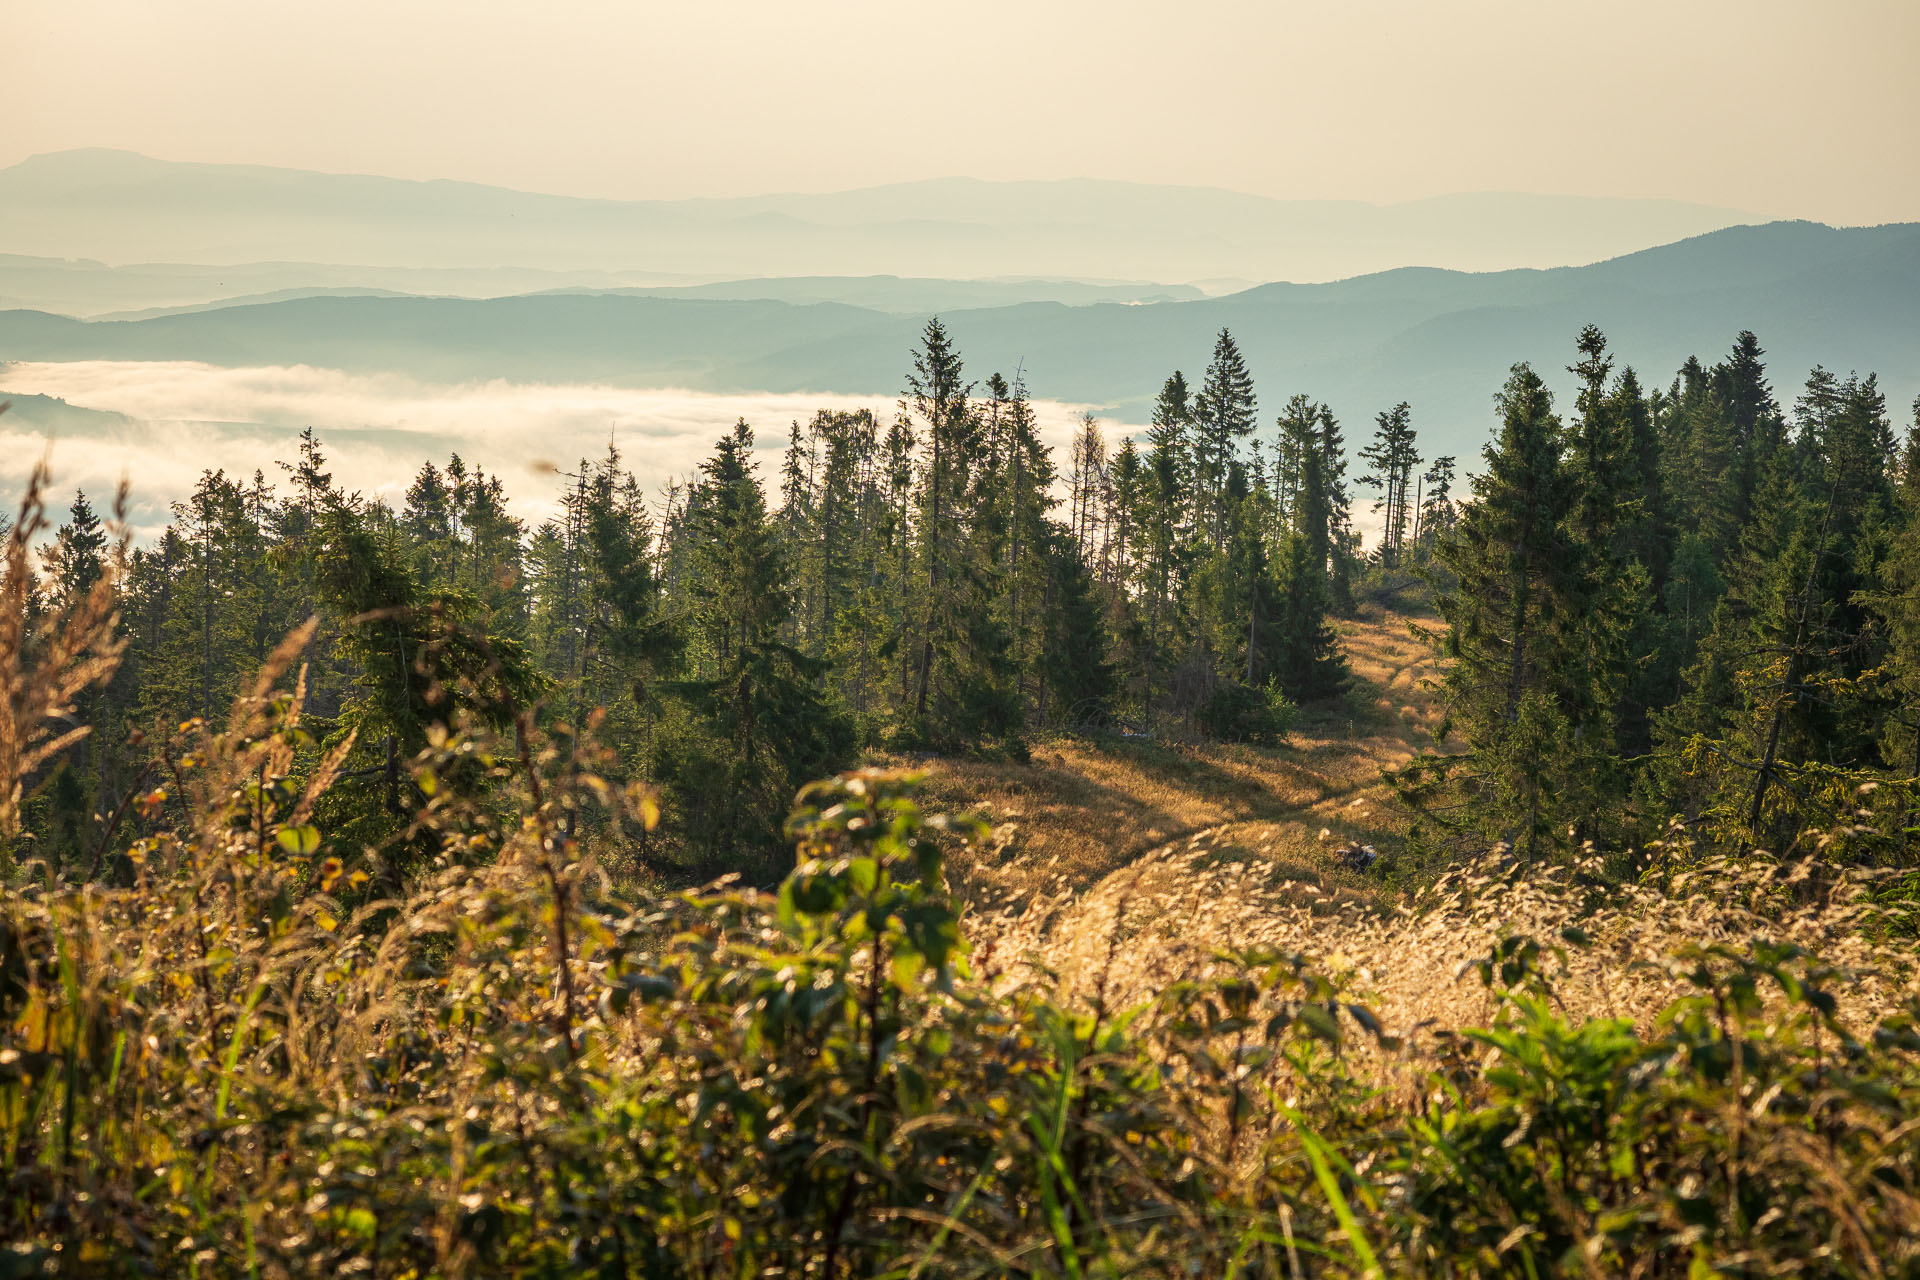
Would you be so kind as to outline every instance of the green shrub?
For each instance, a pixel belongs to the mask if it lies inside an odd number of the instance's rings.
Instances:
[[[1218,684],[1195,711],[1195,723],[1205,734],[1218,740],[1270,745],[1282,742],[1293,724],[1297,709],[1274,680],[1255,686],[1229,680]]]

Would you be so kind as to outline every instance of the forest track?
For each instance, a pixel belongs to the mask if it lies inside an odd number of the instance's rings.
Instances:
[[[1304,708],[1286,744],[1272,749],[1220,743],[1056,740],[1036,744],[1029,762],[938,760],[928,766],[930,804],[979,811],[995,824],[995,842],[966,869],[977,899],[1006,902],[1037,892],[1083,894],[1155,852],[1186,844],[1210,861],[1257,861],[1270,866],[1273,879],[1336,897],[1384,901],[1390,896],[1379,878],[1338,865],[1331,852],[1350,842],[1369,844],[1390,855],[1404,840],[1408,816],[1381,775],[1429,745],[1439,709],[1423,682],[1438,670],[1432,650],[1408,633],[1408,624],[1432,618],[1374,609],[1336,625],[1355,680],[1343,697]]]

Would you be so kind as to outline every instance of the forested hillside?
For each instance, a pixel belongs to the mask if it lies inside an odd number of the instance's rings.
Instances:
[[[507,514],[503,481],[457,458],[422,463],[400,504],[341,490],[312,431],[273,476],[207,470],[159,539],[138,547],[83,493],[51,521],[39,473],[7,533],[0,613],[0,1275],[1192,1276],[1908,1274],[1920,1261],[1920,1011],[1913,949],[1920,736],[1920,408],[1903,432],[1875,376],[1814,371],[1786,393],[1752,332],[1658,380],[1617,364],[1598,328],[1568,335],[1577,396],[1558,405],[1534,367],[1511,367],[1478,462],[1432,452],[1406,402],[1348,424],[1308,394],[1261,393],[1228,330],[1198,373],[1166,376],[1143,437],[1108,441],[1089,417],[1064,458],[1040,444],[1020,377],[976,376],[939,320],[923,326],[896,417],[833,411],[790,426],[778,470],[759,475],[745,421],[718,440],[697,475],[651,493],[615,449],[554,474],[561,514],[532,529]],[[1021,805],[1092,814],[1053,848],[1020,844]],[[993,805],[992,822],[916,801],[923,763],[946,800]],[[1386,607],[1405,604],[1416,625],[1384,639]],[[1383,532],[1364,546],[1353,521],[1364,503]],[[1128,791],[1101,807],[1096,772]]]
[[[1834,821],[1858,784],[1920,772],[1920,743],[1910,710],[1913,443],[1902,448],[1876,379],[1814,371],[1791,404],[1781,405],[1751,333],[1714,365],[1691,359],[1664,388],[1614,366],[1603,335],[1589,327],[1572,353],[1581,391],[1562,414],[1534,370],[1518,365],[1498,398],[1498,426],[1465,496],[1454,456],[1425,457],[1408,404],[1351,427],[1305,394],[1262,405],[1233,336],[1223,330],[1201,375],[1168,377],[1143,438],[1109,442],[1089,417],[1065,458],[1040,444],[1024,387],[997,374],[975,380],[940,322],[928,322],[896,418],[832,411],[790,426],[778,475],[757,475],[749,423],[720,439],[699,474],[649,493],[615,449],[555,476],[563,514],[535,529],[507,515],[502,481],[454,458],[422,464],[398,509],[336,488],[312,432],[276,476],[208,472],[157,544],[132,550],[124,588],[125,662],[83,717],[106,727],[35,794],[48,819],[41,852],[84,857],[91,814],[113,806],[148,764],[130,734],[220,712],[285,633],[316,614],[321,628],[307,644],[309,714],[369,777],[355,822],[393,835],[427,799],[382,770],[422,749],[432,724],[463,713],[503,726],[525,712],[575,725],[600,716],[624,777],[663,785],[667,819],[646,854],[659,868],[766,870],[791,791],[870,748],[1020,754],[1035,732],[1195,733],[1232,740],[1278,740],[1296,705],[1337,693],[1345,677],[1328,616],[1351,611],[1361,582],[1427,580],[1446,619],[1447,732],[1472,750],[1412,764],[1401,782],[1425,814],[1415,839],[1460,855],[1503,841],[1536,856],[1586,842],[1621,849],[1657,837],[1670,816],[1776,849]],[[82,494],[45,552],[36,597],[53,609],[86,594],[111,555],[100,511]],[[1367,502],[1383,532],[1364,554],[1352,517]]]
[[[455,459],[422,465],[399,510],[337,490],[312,432],[276,478],[208,472],[156,545],[133,550],[124,587],[128,659],[88,716],[132,730],[216,716],[285,633],[316,612],[322,627],[307,644],[309,719],[352,748],[366,778],[360,823],[397,833],[426,800],[380,769],[423,748],[431,725],[463,712],[503,726],[525,711],[574,725],[599,716],[625,776],[665,787],[666,818],[646,857],[663,868],[765,872],[793,789],[869,747],[1020,753],[1034,730],[1156,731],[1174,723],[1229,737],[1277,738],[1293,703],[1337,689],[1342,676],[1324,616],[1349,590],[1358,555],[1338,424],[1304,397],[1288,408],[1285,456],[1245,452],[1258,418],[1255,394],[1229,334],[1197,389],[1173,375],[1149,443],[1110,449],[1090,420],[1062,464],[1040,443],[1024,389],[997,375],[975,382],[937,321],[929,324],[897,419],[829,412],[792,427],[779,475],[758,476],[746,422],[718,442],[699,475],[648,493],[615,450],[560,476],[563,516],[534,530],[506,515],[502,482]],[[41,797],[81,857],[87,814],[129,785],[146,757],[119,732],[94,740]],[[82,596],[105,569],[108,536],[83,495],[45,553],[48,607]],[[1446,514],[1444,487],[1426,504],[1426,536]]]
[[[588,383],[725,392],[896,394],[903,360],[938,302],[944,326],[978,371],[1024,369],[1038,396],[1098,408],[1131,424],[1147,424],[1167,365],[1206,350],[1222,327],[1232,330],[1251,374],[1276,397],[1304,387],[1343,418],[1372,417],[1384,403],[1412,402],[1436,451],[1471,457],[1486,437],[1488,396],[1515,360],[1529,360],[1558,394],[1573,394],[1559,349],[1587,322],[1623,338],[1622,352],[1651,384],[1663,382],[1690,356],[1716,349],[1744,328],[1763,334],[1793,383],[1815,364],[1878,371],[1901,405],[1920,392],[1910,353],[1920,346],[1920,226],[1835,229],[1805,222],[1734,228],[1580,267],[1483,273],[1408,268],[1321,284],[1271,283],[1216,297],[1126,303],[1026,289],[1024,300],[995,301],[987,287],[960,280],[895,289],[885,281],[763,281],[685,290],[567,292],[492,298],[315,296],[220,307],[147,319],[83,321],[31,311],[0,311],[0,351],[16,361],[200,361],[226,367],[312,365],[359,374],[392,373],[445,382]]]

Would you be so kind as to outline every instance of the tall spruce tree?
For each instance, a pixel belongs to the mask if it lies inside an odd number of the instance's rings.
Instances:
[[[1044,650],[1040,661],[1046,692],[1043,705],[1051,710],[1051,722],[1069,730],[1104,729],[1111,713],[1117,687],[1097,583],[1082,546],[1055,528],[1050,535],[1046,558],[1051,575]]]
[[[1257,403],[1252,379],[1240,350],[1228,330],[1223,328],[1217,336],[1212,357],[1192,408],[1194,476],[1205,515],[1205,526],[1216,541],[1225,533],[1228,510],[1227,491],[1240,440],[1250,435],[1256,424]]]
[[[1435,541],[1452,530],[1456,515],[1452,494],[1457,460],[1450,454],[1434,458],[1421,479],[1422,493],[1419,505],[1416,542],[1422,556],[1430,556]]]
[[[1307,537],[1294,531],[1285,532],[1275,567],[1278,587],[1273,605],[1267,661],[1273,675],[1291,700],[1302,703],[1340,693],[1350,679],[1350,671],[1328,617],[1331,603],[1323,564],[1317,562]]]
[[[84,491],[76,491],[68,519],[58,530],[55,540],[43,555],[51,592],[50,606],[63,611],[86,597],[105,572],[108,534]]]
[[[1567,526],[1575,494],[1562,463],[1562,430],[1546,386],[1530,366],[1516,365],[1497,401],[1501,419],[1498,437],[1484,452],[1485,471],[1473,480],[1473,500],[1460,510],[1456,527],[1437,552],[1457,584],[1437,601],[1445,626],[1440,649],[1451,662],[1442,684],[1446,716],[1440,734],[1461,733],[1468,749],[1458,756],[1422,756],[1397,776],[1404,794],[1424,812],[1419,836],[1463,851],[1501,841],[1532,858],[1550,849],[1578,797],[1568,794],[1577,765],[1568,757],[1572,731],[1561,708],[1567,703],[1568,639],[1577,600],[1576,550]]]
[[[969,466],[978,431],[969,400],[972,385],[963,382],[963,360],[937,317],[927,321],[907,384],[912,408],[925,426],[927,454],[922,485],[921,556],[924,567],[925,598],[921,603],[918,652],[913,679],[913,716],[925,723],[935,679],[935,650],[946,651],[961,624],[959,594],[955,588],[963,514],[957,511],[969,487]]]
[[[1318,435],[1326,501],[1330,592],[1336,614],[1350,615],[1354,608],[1352,581],[1358,558],[1359,538],[1351,525],[1351,498],[1346,479],[1348,465],[1342,428],[1328,405],[1318,405]]]
[[[682,833],[698,867],[763,874],[783,842],[781,822],[797,786],[836,768],[852,746],[851,727],[817,688],[822,666],[781,639],[793,611],[783,550],[754,470],[752,429],[743,421],[719,440],[689,501],[687,533],[690,564],[690,673],[675,687],[695,715],[677,741],[665,741],[655,752],[654,773],[670,790],[669,816]]]
[[[1420,461],[1408,403],[1402,403],[1378,415],[1374,440],[1358,454],[1370,466],[1370,472],[1359,479],[1358,483],[1380,490],[1381,498],[1374,505],[1374,511],[1383,516],[1380,559],[1384,566],[1391,567],[1399,562],[1405,550],[1413,503],[1411,492],[1413,471]]]
[[[1177,609],[1188,559],[1188,540],[1192,526],[1192,409],[1187,383],[1178,370],[1164,384],[1152,408],[1142,495],[1143,510],[1137,522],[1141,530],[1143,592],[1146,599],[1140,700],[1145,727],[1150,734],[1172,657],[1176,650]]]
[[[999,481],[1007,511],[1005,565],[998,578],[1018,697],[1023,709],[1039,706],[1040,694],[1036,676],[1039,656],[1045,648],[1045,606],[1053,586],[1049,512],[1057,500],[1053,494],[1055,472],[1050,451],[1039,438],[1036,416],[1023,381],[1018,375],[1005,389],[1005,440]]]

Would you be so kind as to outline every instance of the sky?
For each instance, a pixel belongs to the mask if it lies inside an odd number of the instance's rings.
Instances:
[[[250,163],[417,178],[454,178],[573,195],[653,199],[821,191],[953,175],[998,179],[1086,177],[1217,186],[1283,198],[1398,200],[1482,190],[1670,198],[1846,224],[1920,219],[1920,0],[1340,0],[964,0],[938,5],[882,0],[670,0],[3,0],[0,4],[0,166],[46,151],[106,145],[176,160]]]

